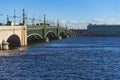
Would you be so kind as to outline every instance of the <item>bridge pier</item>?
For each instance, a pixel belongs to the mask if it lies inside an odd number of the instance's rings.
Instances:
[[[67,34],[67,38],[71,38],[68,36]]]
[[[3,40],[2,42],[2,46],[1,49],[4,50],[9,50],[9,43],[7,41]]]
[[[22,26],[21,29],[21,46],[27,46],[27,26]]]
[[[58,40],[62,40],[62,37],[60,36],[58,36]]]
[[[44,40],[45,42],[49,42],[49,38],[47,36]]]
[[[13,46],[18,47],[23,46],[27,46],[27,26],[0,26],[0,42],[1,46],[0,49],[3,50],[7,50],[11,47]]]

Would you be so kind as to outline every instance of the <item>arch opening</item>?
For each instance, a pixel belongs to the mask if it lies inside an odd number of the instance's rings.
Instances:
[[[67,35],[63,32],[62,31],[59,35],[63,38],[67,38]]]
[[[68,33],[67,34],[68,37],[72,37],[72,35]]]
[[[50,32],[45,36],[48,37],[50,41],[55,40],[57,39],[56,35],[54,34],[56,33]]]
[[[43,41],[42,37],[36,34],[35,34],[28,36],[27,40],[28,44],[33,44],[31,43],[39,42]]]
[[[10,48],[20,47],[21,45],[20,38],[16,35],[11,35],[7,40],[7,41],[9,44],[9,48],[12,49]]]

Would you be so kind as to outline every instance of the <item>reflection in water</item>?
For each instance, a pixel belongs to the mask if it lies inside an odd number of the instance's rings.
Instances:
[[[27,47],[18,47],[13,49],[7,50],[0,50],[0,56],[9,56],[14,55],[23,54],[25,53],[21,53],[26,50],[27,50]]]
[[[4,52],[1,51],[0,54],[0,79],[5,80],[115,80],[113,79],[118,80],[120,79],[119,74],[120,76],[120,37],[78,37],[76,38],[66,39],[59,41],[53,41],[53,42],[33,45],[27,46],[29,47],[17,48],[17,49]]]

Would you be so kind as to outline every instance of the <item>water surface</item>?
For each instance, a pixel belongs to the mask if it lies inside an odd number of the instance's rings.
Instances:
[[[18,48],[13,50],[7,51],[0,51],[0,80],[120,80],[120,37],[92,37],[86,36],[88,37],[79,37],[61,40],[62,41],[55,41],[47,43],[38,43],[34,45],[31,45],[27,47]]]

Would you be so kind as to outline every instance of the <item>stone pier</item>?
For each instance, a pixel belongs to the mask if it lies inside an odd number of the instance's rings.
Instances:
[[[6,46],[8,46],[4,43],[9,43],[9,45],[15,45],[26,46],[27,44],[27,27],[25,26],[0,26],[0,44],[2,48],[0,49],[3,49],[3,47],[6,47],[6,50],[7,48]],[[18,43],[19,41],[19,45]],[[8,48],[9,49],[9,46]]]

